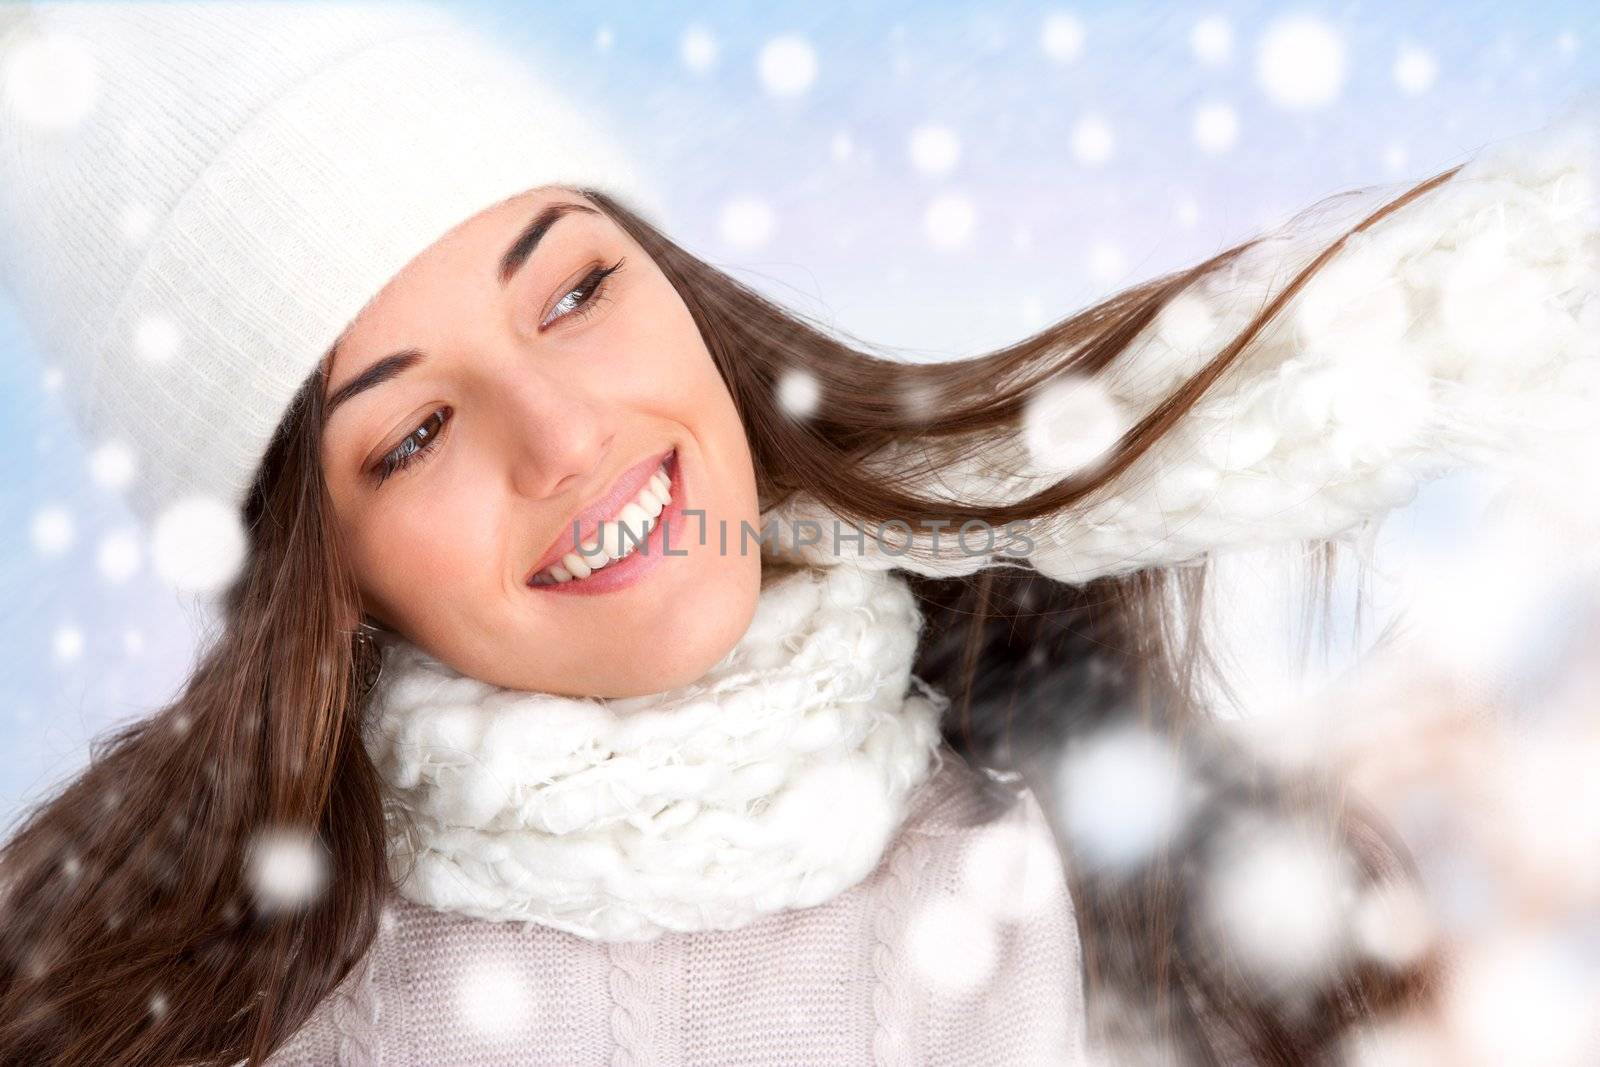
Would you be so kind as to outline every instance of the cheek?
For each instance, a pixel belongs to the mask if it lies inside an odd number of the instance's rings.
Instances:
[[[629,407],[666,416],[691,424],[703,417],[697,413],[725,390],[689,311],[664,279],[630,302],[626,315],[618,316],[615,331],[599,348],[607,352],[611,370],[615,372],[613,395],[626,399]]]
[[[644,320],[652,323],[621,349],[640,357],[630,372],[634,379],[634,407],[667,417],[688,427],[702,447],[704,461],[713,473],[718,509],[732,519],[754,514],[754,477],[744,429],[731,396],[686,306],[669,290],[669,297]],[[735,511],[749,514],[744,516],[728,514]]]
[[[389,612],[411,622],[420,611],[440,618],[461,613],[462,605],[476,598],[481,604],[484,590],[498,585],[494,561],[504,560],[504,523],[493,513],[499,505],[496,498],[472,471],[452,470],[446,478],[435,475],[423,486],[401,489],[406,495],[374,513],[364,526],[357,551],[357,569],[363,585]],[[387,485],[380,493],[402,488]]]

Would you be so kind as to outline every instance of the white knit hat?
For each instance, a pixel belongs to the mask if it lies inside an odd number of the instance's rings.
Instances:
[[[135,465],[127,500],[137,516],[152,522],[179,501],[199,499],[237,509],[290,399],[351,320],[403,266],[454,226],[498,201],[548,183],[597,188],[657,222],[661,207],[627,155],[595,122],[528,69],[526,57],[498,50],[440,7],[418,3],[11,3],[0,7],[0,276],[43,352],[60,369],[69,407],[93,446],[125,446]]]

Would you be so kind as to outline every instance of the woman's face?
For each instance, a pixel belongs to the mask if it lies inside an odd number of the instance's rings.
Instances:
[[[744,635],[760,589],[760,553],[739,551],[741,523],[759,524],[753,462],[736,408],[683,300],[643,249],[588,201],[565,188],[542,187],[500,203],[461,224],[409,263],[352,322],[333,353],[327,376],[328,410],[322,464],[368,614],[466,675],[506,687],[571,695],[630,696],[662,691],[697,679]],[[666,503],[657,511],[660,462],[668,453]]]

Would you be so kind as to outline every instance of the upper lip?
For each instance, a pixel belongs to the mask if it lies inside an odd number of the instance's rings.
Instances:
[[[535,576],[577,549],[578,544],[592,540],[601,522],[613,519],[623,507],[637,496],[657,469],[662,465],[674,449],[670,447],[637,462],[623,471],[604,494],[586,504],[565,520],[561,532],[543,557],[525,577],[525,584],[531,584]],[[575,523],[580,532],[574,536]]]

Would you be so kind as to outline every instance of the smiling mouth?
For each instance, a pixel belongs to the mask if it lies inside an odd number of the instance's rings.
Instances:
[[[536,587],[582,583],[631,557],[642,549],[675,497],[674,476],[676,453],[675,447],[663,457],[634,494],[623,502],[611,516],[599,522],[596,532],[580,542],[555,561],[536,572],[527,583]]]

